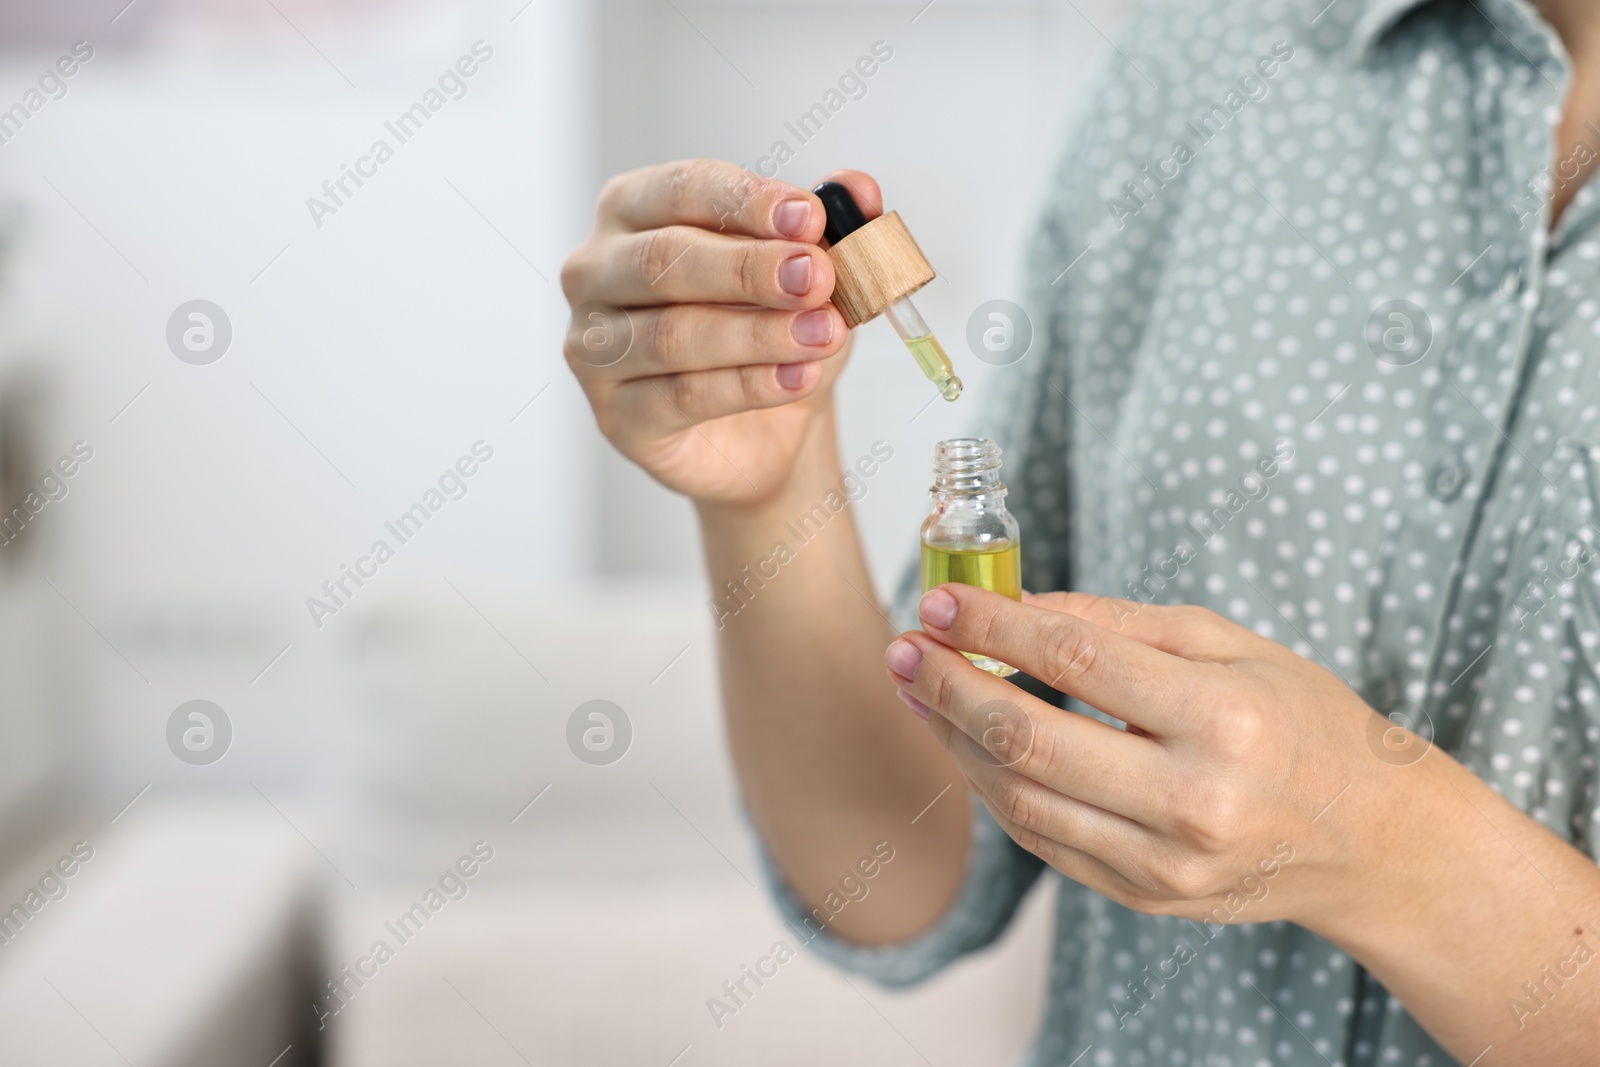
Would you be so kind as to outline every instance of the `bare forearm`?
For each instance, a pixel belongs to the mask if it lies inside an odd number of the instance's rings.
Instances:
[[[731,749],[750,812],[783,875],[807,907],[817,907],[875,844],[886,840],[896,856],[873,881],[873,903],[847,909],[829,924],[834,933],[856,942],[875,943],[904,939],[931,924],[950,903],[964,867],[968,830],[964,791],[952,759],[897,699],[883,669],[883,650],[895,634],[877,602],[849,507],[829,509],[844,497],[832,418],[818,419],[787,490],[759,506],[702,506],[700,510],[714,607],[718,614],[722,685]],[[922,815],[922,810],[951,783],[955,786]]]
[[[1337,912],[1324,933],[1350,951],[1459,1061],[1484,1067],[1536,1063],[1559,1067],[1591,1063],[1600,1035],[1600,872],[1591,860],[1543,828],[1443,753],[1431,752],[1417,766],[1386,770],[1406,776],[1406,802],[1379,801],[1378,806],[1407,811],[1377,838],[1375,873],[1360,905]]]

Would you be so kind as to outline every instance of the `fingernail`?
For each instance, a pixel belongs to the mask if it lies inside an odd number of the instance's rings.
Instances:
[[[922,721],[926,722],[931,712],[930,708],[914,697],[904,689],[897,689],[896,693],[900,700],[908,706]]]
[[[919,604],[919,614],[921,619],[930,626],[941,630],[948,629],[954,622],[958,608],[957,602],[951,594],[937,587],[923,596]]]
[[[809,202],[804,200],[785,200],[778,204],[774,211],[773,222],[776,230],[787,237],[796,238],[803,233],[810,220],[812,208]]]
[[[889,670],[900,677],[909,680],[913,680],[922,660],[922,654],[914,645],[902,639],[897,639],[888,646],[885,655],[885,662]]]
[[[776,366],[776,379],[779,386],[784,389],[792,391],[803,387],[806,375],[806,363],[787,363]]]
[[[812,274],[811,259],[809,255],[799,255],[786,260],[780,265],[778,276],[780,286],[786,293],[796,296],[803,296],[810,290]]]
[[[794,341],[800,345],[817,346],[824,345],[831,341],[833,334],[833,316],[825,309],[816,309],[800,313],[791,323],[791,334]]]

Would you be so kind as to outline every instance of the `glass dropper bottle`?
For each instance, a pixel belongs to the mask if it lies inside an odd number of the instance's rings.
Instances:
[[[935,448],[930,511],[921,528],[921,581],[923,593],[939,585],[952,582],[983,588],[1014,600],[1021,598],[1021,561],[1019,525],[1005,506],[1007,487],[1000,481],[1001,449],[994,440],[979,438],[959,438],[939,442]],[[1002,677],[1015,673],[1015,668],[984,655],[963,652],[976,666]]]
[[[963,390],[946,353],[908,296],[934,277],[934,272],[895,212],[888,212],[869,222],[844,184],[826,181],[813,189],[825,208],[827,221],[824,233],[836,273],[834,300],[850,329],[882,312],[889,320],[918,365],[946,401],[955,401]]]

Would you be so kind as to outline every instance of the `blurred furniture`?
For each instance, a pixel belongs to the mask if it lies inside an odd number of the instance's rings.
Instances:
[[[241,802],[172,806],[143,798],[112,826],[105,821],[42,845],[13,866],[38,878],[78,840],[87,841],[94,855],[66,880],[67,894],[45,904],[0,951],[0,1060],[7,1064],[71,1063],[77,1067],[268,1067],[313,1067],[321,1062],[312,982],[321,965],[315,942],[315,858],[300,835],[264,805]],[[8,885],[3,909],[20,900],[15,885]]]
[[[814,1067],[818,1063],[952,1067],[1013,1062],[1033,1036],[1043,999],[1052,891],[1037,891],[1001,944],[911,991],[887,991],[833,969],[804,951],[768,899],[722,738],[710,615],[696,586],[597,586],[581,594],[542,594],[439,581],[375,590],[348,624],[356,673],[349,712],[357,731],[344,758],[355,806],[345,855],[359,855],[355,893],[337,882],[328,956],[346,962],[364,953],[446,868],[478,838],[492,844],[496,857],[365,985],[329,1027],[331,1060],[342,1067],[433,1067],[439,1063],[602,1065]],[[568,750],[567,719],[592,698],[613,701],[630,717],[634,737],[624,757],[608,766],[589,766]],[[706,1004],[781,939],[800,952],[719,1028]]]

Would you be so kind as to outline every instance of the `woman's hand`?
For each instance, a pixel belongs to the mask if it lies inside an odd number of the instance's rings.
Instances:
[[[600,195],[594,232],[564,263],[561,283],[574,312],[564,348],[567,360],[589,398],[601,430],[619,450],[667,486],[702,502],[756,503],[783,487],[808,431],[830,401],[832,383],[842,368],[848,332],[840,314],[829,302],[835,280],[830,259],[819,246],[826,221],[820,201],[807,190],[752,174],[730,163],[703,159],[648,167],[610,179]],[[869,218],[882,210],[876,182],[859,172],[837,172],[830,179],[846,183]]]
[[[1134,910],[1216,923],[1292,920],[1347,950],[1463,1064],[1591,1064],[1600,1034],[1600,983],[1573,975],[1574,960],[1593,960],[1600,921],[1600,873],[1594,861],[1520,811],[1447,754],[1378,715],[1338,678],[1276,643],[1200,608],[1155,606],[1068,592],[1031,596],[1020,602],[954,583],[929,591],[919,605],[924,631],[905,634],[889,646],[886,662],[903,698],[953,753],[969,786],[1016,841],[1069,877]],[[957,649],[992,655],[1128,724],[1126,731],[1049,705],[972,666]]]
[[[1068,876],[1137,911],[1216,922],[1292,919],[1308,926],[1344,906],[1350,887],[1381,854],[1387,816],[1370,802],[1394,793],[1371,787],[1382,772],[1401,773],[1371,746],[1399,732],[1335,677],[1298,654],[1201,608],[1155,606],[1072,593],[1037,595],[1022,603],[967,586],[947,584],[924,595],[919,611],[925,631],[906,634],[888,648],[887,664],[905,699],[955,755],[969,786],[1016,841]],[[1127,731],[1052,706],[970,665],[957,649],[992,655],[1128,724]]]

